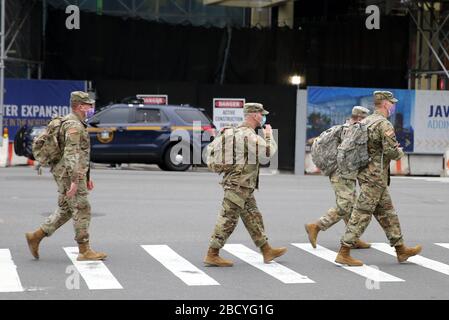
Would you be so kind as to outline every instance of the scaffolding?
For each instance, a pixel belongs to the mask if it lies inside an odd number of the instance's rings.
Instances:
[[[234,26],[241,27],[246,25],[246,13],[245,9],[239,8],[226,8],[214,6],[207,6],[203,4],[202,0],[104,0],[45,0],[48,4],[60,9],[64,9],[69,5],[76,5],[83,11],[94,12],[100,15],[108,15],[135,18],[139,18],[147,20],[177,24],[190,24],[195,25],[224,27],[229,25]]]
[[[402,3],[407,9],[411,20],[410,63],[408,75],[408,87],[411,89],[434,90],[449,90],[449,4],[449,0],[429,0],[425,1],[419,0],[403,0]]]

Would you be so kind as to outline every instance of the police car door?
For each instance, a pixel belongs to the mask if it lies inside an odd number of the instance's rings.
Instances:
[[[130,148],[130,156],[131,162],[144,163],[153,163],[159,160],[162,150],[163,145],[170,139],[170,125],[167,117],[164,113],[161,107],[151,107],[146,106],[134,108],[131,124],[128,127],[128,131],[132,141],[132,145]]]
[[[88,121],[89,125],[88,131],[89,131],[91,143],[91,160],[94,162],[109,163],[128,163],[129,157],[128,158],[129,139],[126,130],[130,117],[130,108],[126,105],[116,105],[100,112]]]

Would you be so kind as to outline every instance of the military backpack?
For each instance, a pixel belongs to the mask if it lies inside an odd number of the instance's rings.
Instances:
[[[344,125],[336,125],[326,130],[319,135],[314,141],[311,148],[311,154],[313,163],[318,167],[323,174],[328,176],[334,172],[337,168],[337,149],[340,143],[340,138],[343,126]]]
[[[206,155],[206,162],[208,167],[210,171],[218,173],[218,174],[230,172],[233,168],[235,163],[235,137],[236,127],[224,127],[220,132],[218,136],[207,146]]]
[[[41,134],[34,139],[32,146],[32,150],[34,158],[43,166],[54,165],[62,159],[64,149],[61,145],[59,139],[60,134],[62,125],[66,120],[59,116],[56,116],[51,119],[46,128]]]
[[[369,127],[379,122],[383,119],[379,118],[368,122],[364,121],[350,125],[344,133],[341,143],[337,149],[337,165],[339,172],[343,175],[350,174],[359,170],[367,166],[370,160],[370,157],[368,151],[368,127]]]

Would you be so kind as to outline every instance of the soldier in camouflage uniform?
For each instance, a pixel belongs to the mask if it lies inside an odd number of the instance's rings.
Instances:
[[[330,208],[326,214],[319,218],[316,222],[305,225],[305,229],[308,235],[311,244],[315,249],[316,247],[317,236],[320,231],[324,231],[343,219],[346,225],[348,223],[356,198],[356,186],[357,172],[342,176],[338,169],[336,171],[330,174],[329,179],[336,196],[336,207]],[[350,125],[357,123],[368,116],[370,111],[366,108],[359,106],[355,106],[352,110],[351,118],[343,125],[340,141],[342,141]],[[362,240],[358,240],[355,245],[355,248],[362,249],[370,248],[370,244],[366,243]]]
[[[62,159],[57,163],[51,166],[51,171],[58,187],[58,209],[46,219],[44,223],[34,233],[26,233],[26,237],[30,251],[35,258],[39,259],[39,243],[45,236],[49,237],[60,227],[73,218],[75,233],[75,240],[78,244],[79,250],[78,260],[102,260],[106,258],[106,254],[93,251],[89,246],[89,236],[88,231],[91,218],[91,208],[87,198],[88,192],[93,189],[93,183],[90,179],[89,165],[90,161],[90,140],[85,121],[86,115],[93,107],[95,101],[90,99],[87,93],[79,91],[71,92],[70,100],[72,112],[63,118],[58,141],[63,151]]]
[[[405,246],[402,235],[399,220],[392,203],[388,188],[388,170],[391,160],[399,160],[404,154],[396,139],[394,126],[386,119],[394,113],[395,104],[398,100],[388,91],[374,91],[375,112],[361,122],[368,125],[368,152],[371,160],[366,168],[361,169],[357,177],[360,185],[361,190],[354,207],[344,235],[341,240],[341,247],[335,262],[352,266],[361,266],[364,262],[350,257],[350,249],[354,247],[368,225],[373,215],[382,227],[391,245],[395,247],[398,261],[402,262],[419,253],[422,249],[420,245],[410,248]]]
[[[217,266],[224,267],[233,265],[232,261],[224,259],[219,256],[219,251],[225,244],[227,240],[234,230],[240,217],[256,246],[260,248],[265,263],[269,263],[273,259],[282,255],[286,252],[287,248],[272,248],[267,241],[262,215],[257,207],[253,190],[258,189],[259,179],[259,157],[270,158],[277,150],[277,145],[273,137],[271,126],[266,124],[263,138],[256,133],[255,129],[264,125],[265,117],[268,113],[260,103],[245,103],[244,108],[245,121],[235,131],[235,163],[232,170],[225,174],[221,183],[224,189],[224,197],[221,210],[213,233],[211,237],[207,254],[204,260],[205,266]]]

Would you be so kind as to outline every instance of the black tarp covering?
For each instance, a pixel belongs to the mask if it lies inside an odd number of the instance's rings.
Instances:
[[[405,88],[407,84],[408,30],[408,17],[381,16],[381,30],[367,30],[365,26],[365,16],[344,18],[340,21],[320,22],[309,22],[301,24],[299,29],[278,28],[258,30],[254,28],[232,29],[231,42],[224,80],[224,84],[286,84],[290,75],[297,73],[305,75],[307,85],[314,85]],[[63,79],[120,79],[171,82],[219,83],[224,60],[228,33],[227,29],[172,25],[133,19],[98,15],[81,11],[80,30],[69,30],[64,27],[67,16],[62,10],[48,9],[44,77]]]

